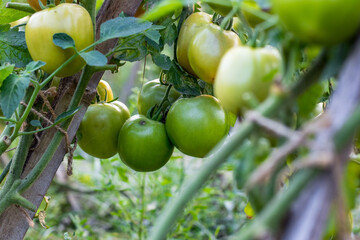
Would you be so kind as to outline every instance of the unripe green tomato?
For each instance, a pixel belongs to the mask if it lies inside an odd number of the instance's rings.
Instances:
[[[197,34],[203,27],[208,25],[212,23],[212,18],[209,14],[202,12],[197,12],[192,14],[184,21],[182,25],[178,36],[176,53],[177,55],[177,59],[180,65],[188,72],[195,76],[197,76],[193,70],[190,65],[188,57],[188,50],[190,42],[193,36]]]
[[[121,159],[124,163],[135,171],[146,172],[154,171],[159,169],[167,163],[171,156],[174,148],[167,135],[164,124],[147,118],[142,115],[135,115],[126,121],[119,134],[118,139],[118,151]]]
[[[166,118],[166,130],[171,141],[180,151],[188,155],[196,157],[205,157],[215,146],[222,139],[228,134],[229,128],[229,116],[220,103],[215,97],[208,95],[202,95],[194,98],[185,98],[177,100],[171,107]]]
[[[251,108],[248,104],[249,98],[254,97],[261,102],[267,97],[273,80],[280,70],[281,62],[281,57],[277,49],[269,46],[264,48],[236,47],[230,50],[226,53],[222,59],[215,79],[214,90],[215,95],[221,102],[226,109],[238,115],[244,109]]]
[[[102,103],[90,105],[81,123],[77,134],[79,139],[78,143],[82,150],[92,156],[104,159],[114,156],[117,152],[117,147],[118,135],[122,126],[130,116],[129,111],[123,103],[117,101],[110,103]]]
[[[75,46],[79,51],[93,43],[94,39],[93,26],[91,18],[87,10],[79,5],[70,3],[64,3],[52,8],[47,9],[37,12],[30,17],[25,29],[25,37],[28,49],[33,60],[36,61],[43,61],[47,64],[41,68],[50,75],[53,72],[75,53],[73,49],[62,49],[53,43],[53,35],[56,33],[65,33],[72,37],[75,43]],[[55,75],[59,77],[64,77],[73,75],[79,71],[85,65],[85,61],[79,56],[78,56],[60,71]]]
[[[228,50],[234,47],[241,45],[240,38],[235,33],[230,31],[226,31],[222,29],[218,25],[214,24],[209,24],[198,31],[196,35],[192,39],[189,44],[188,52],[188,56],[189,62],[191,67],[198,77],[208,83],[213,84],[219,64],[222,57]]]
[[[281,21],[287,29],[294,34],[296,38],[306,42],[326,45],[330,45],[340,43],[344,41],[356,33],[360,24],[360,0],[272,0],[273,10],[279,17]]]
[[[153,106],[157,104],[159,106],[163,99],[166,92],[168,86],[166,85],[160,84],[159,80],[155,79],[146,83],[142,86],[141,92],[139,93],[137,102],[137,106],[139,114],[146,116],[148,112]],[[180,96],[181,94],[174,89],[174,87],[172,87],[168,96],[169,99],[171,103],[175,102]],[[162,109],[165,110],[169,105],[168,101],[167,103],[166,101],[164,105],[163,103]]]

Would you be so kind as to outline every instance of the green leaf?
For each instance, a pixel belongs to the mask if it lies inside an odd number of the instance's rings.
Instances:
[[[154,63],[158,66],[164,70],[169,70],[172,64],[170,57],[163,54],[153,54],[152,57]]]
[[[13,22],[26,16],[30,13],[8,8],[6,8],[6,4],[12,1],[6,0],[0,0],[0,24],[5,24]]]
[[[158,31],[151,29],[149,30],[144,32],[144,35],[150,39],[158,44],[159,44],[159,42],[161,35]]]
[[[77,108],[64,112],[57,117],[53,125],[56,125],[68,119],[77,113],[81,107],[81,106],[77,107]]]
[[[147,45],[146,38],[143,34],[141,34],[131,39],[123,38],[119,39],[119,41],[118,46],[114,55],[115,60],[131,61],[130,62],[138,61],[142,59],[149,53]]]
[[[7,64],[7,65],[0,66],[0,87],[1,87],[4,80],[12,73],[15,66],[16,65],[11,65]]]
[[[53,35],[53,43],[57,46],[61,47],[63,49],[73,48],[75,47],[75,43],[71,36],[65,33],[57,33]]]
[[[38,120],[31,120],[30,123],[33,127],[42,127],[41,122]]]
[[[82,53],[80,55],[86,62],[88,65],[93,66],[105,66],[107,63],[107,58],[101,53],[99,51],[93,50],[93,51]]]
[[[190,96],[196,96],[201,95],[201,89],[199,85],[198,84],[197,79],[189,75],[184,74],[183,72],[175,61],[174,62],[173,60],[172,65],[166,75],[166,78],[167,82],[173,84],[174,88],[179,92],[182,94]]]
[[[30,75],[27,75],[29,74],[19,76],[14,74],[10,74],[4,81],[0,89],[0,100],[1,108],[5,116],[5,117],[10,118],[15,111],[18,106],[25,95],[26,90],[29,85],[30,81]]]
[[[100,28],[100,42],[115,38],[120,38],[129,36],[137,34],[148,29],[152,26],[152,23],[150,22],[145,21],[145,22],[133,17],[117,17],[117,18],[109,20],[102,24]]]
[[[29,54],[25,40],[25,33],[11,30],[12,31],[4,32],[0,32],[0,64],[7,63],[11,63],[15,64],[16,67],[23,67],[31,61],[32,61],[30,54]]]
[[[34,72],[35,71],[39,69],[46,64],[45,62],[41,61],[33,61],[29,63],[26,67],[25,71],[28,73]]]

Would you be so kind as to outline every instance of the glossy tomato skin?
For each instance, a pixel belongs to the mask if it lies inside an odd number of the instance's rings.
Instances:
[[[64,50],[57,46],[53,42],[53,35],[56,33],[65,33],[72,37],[78,50],[81,50],[93,43],[94,39],[92,20],[87,10],[79,5],[70,3],[65,3],[57,6],[56,7],[43,10],[32,15],[27,24],[25,30],[25,36],[28,49],[33,60],[37,61],[41,60],[47,63],[42,69],[46,72],[50,74],[64,63],[69,58],[74,54],[74,49],[68,49]],[[78,72],[85,64],[84,60],[79,56],[70,63],[55,75],[61,77],[71,76]]]
[[[96,89],[100,99],[100,101],[103,101],[108,102],[113,100],[114,99],[113,92],[109,83],[103,80],[100,80],[99,85],[98,83],[97,89]]]
[[[214,84],[214,91],[215,95],[222,103],[225,108],[226,109],[236,114],[240,114],[244,109],[249,108],[247,100],[251,95],[261,102],[267,97],[273,80],[280,70],[281,64],[281,57],[277,49],[269,46],[264,48],[237,47],[230,50],[226,53],[221,61]]]
[[[212,84],[215,78],[219,63],[223,55],[230,49],[237,46],[241,45],[240,39],[234,32],[222,30],[219,25],[210,24],[198,31],[196,35],[192,39],[189,45],[188,52],[188,56],[189,62],[191,67],[198,77],[208,83]]]
[[[154,171],[159,169],[167,163],[171,156],[174,148],[168,137],[163,123],[151,120],[142,115],[136,115],[128,119],[120,131],[118,138],[118,151],[121,159],[124,163],[135,171],[146,172]]]
[[[180,65],[188,72],[195,76],[196,74],[190,65],[188,57],[188,51],[189,45],[193,36],[197,34],[197,32],[205,26],[209,25],[212,21],[212,17],[208,14],[203,12],[197,12],[192,14],[184,21],[182,25],[178,36],[176,53],[177,55],[177,59]]]
[[[137,106],[139,114],[144,115],[146,116],[148,111],[156,104],[159,106],[166,92],[166,90],[168,86],[160,84],[159,80],[155,79],[144,84],[138,96]],[[175,102],[180,96],[181,94],[174,89],[174,87],[172,87],[169,94],[169,99],[171,103]],[[164,111],[169,105],[169,103],[165,103],[162,108]]]
[[[212,23],[212,16],[203,12],[197,12],[190,15],[184,22],[179,33],[177,45],[177,59],[180,65],[187,71],[193,75],[200,78],[206,82],[213,83],[219,60],[226,51],[232,47],[240,45],[240,39],[236,34],[230,31],[224,31],[217,25]]]
[[[103,103],[90,105],[81,123],[77,134],[79,139],[78,143],[82,150],[95,157],[105,159],[114,156],[117,152],[117,145],[118,135],[122,126],[130,116],[129,110],[125,108],[120,109],[117,104],[127,107],[122,103],[116,101],[112,103]]]
[[[229,116],[220,103],[215,97],[208,95],[202,95],[194,98],[185,98],[177,100],[171,107],[168,113],[165,124],[168,135],[170,139],[179,150],[188,155],[201,158],[207,155],[212,148],[229,132]]]
[[[37,11],[41,11],[42,10],[39,4],[39,1],[37,0],[27,0],[28,3],[33,9]],[[41,0],[42,4],[45,6],[47,5],[47,1],[45,0]],[[55,0],[55,5],[59,5],[60,4],[60,0]],[[65,0],[66,3],[71,3],[74,1],[70,0]]]
[[[279,17],[284,26],[295,35],[295,37],[306,42],[327,45],[337,44],[344,41],[353,35],[354,35],[360,24],[360,1],[356,0],[315,0],[272,0],[273,10]]]

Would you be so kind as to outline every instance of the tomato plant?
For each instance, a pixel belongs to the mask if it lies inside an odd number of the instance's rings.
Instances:
[[[104,81],[105,80],[100,80],[100,81],[97,87],[97,92],[99,96],[101,102],[102,101],[108,102],[113,100],[114,99],[113,92],[108,82]]]
[[[229,117],[227,112],[223,108],[220,102],[215,97],[208,95],[203,95],[193,98],[185,98],[177,100],[171,107],[166,118],[166,129],[170,139],[179,150],[188,155],[196,157],[203,157],[229,132]]]
[[[126,121],[119,134],[118,139],[118,151],[121,159],[124,163],[135,171],[146,172],[154,171],[159,169],[167,163],[171,156],[174,148],[167,135],[164,124],[147,118],[141,115],[135,115]]]
[[[281,58],[278,50],[272,47],[259,48],[243,47],[239,47],[231,49],[227,52],[221,61],[216,77],[214,88],[215,96],[219,98],[225,108],[233,113],[238,114],[243,110],[250,107],[248,103],[254,96],[259,101],[263,101],[268,96],[270,87],[275,76],[279,73],[281,64]]]
[[[78,50],[81,50],[93,43],[94,39],[93,27],[90,15],[89,14],[86,9],[77,4],[65,3],[57,6],[56,7],[43,10],[32,15],[27,24],[25,30],[26,43],[31,56],[34,61],[43,61],[47,64],[41,68],[45,71],[50,74],[58,68],[69,58],[75,53],[73,49],[62,49],[53,43],[53,35],[56,33],[65,33],[72,37]],[[79,55],[69,64],[63,68],[55,76],[63,77],[70,76],[78,72],[85,64],[84,60]]]
[[[151,108],[157,104],[159,107],[159,105],[162,101],[165,95],[168,85],[164,85],[160,83],[158,79],[147,82],[143,85],[141,90],[138,96],[137,105],[137,107],[139,114],[143,115],[147,115],[147,113]],[[165,110],[169,105],[170,104],[174,102],[180,97],[180,93],[178,92],[173,88],[171,88],[169,93],[168,98],[170,102],[165,102],[162,106],[162,110]]]
[[[186,19],[181,28],[179,35],[177,49],[177,58],[181,66],[194,75],[209,83],[213,83],[218,65],[221,58],[226,51],[232,47],[240,45],[240,39],[236,34],[230,31],[224,31],[218,25],[211,23],[211,17],[209,14],[198,12],[191,15]]]
[[[78,136],[79,140],[78,143],[82,150],[83,150],[90,155],[100,158],[108,158],[114,156],[117,152],[117,143],[119,131],[125,122],[130,116],[129,110],[127,108],[124,104],[118,101],[115,101],[111,103],[99,103],[90,105],[80,125],[78,132]]]
[[[320,1],[306,0],[272,0],[274,12],[278,15],[285,27],[294,34],[296,38],[300,39],[306,42],[330,45],[340,43],[354,35],[360,24],[360,1],[356,0],[350,0],[346,1],[340,0],[324,0]]]
[[[39,3],[39,0],[27,0],[28,3],[33,9],[37,11],[41,11],[42,10]],[[41,0],[42,3],[45,7],[47,4],[47,0]],[[59,5],[60,4],[60,0],[55,0],[55,5]],[[71,3],[74,1],[72,0],[65,0],[66,3]]]

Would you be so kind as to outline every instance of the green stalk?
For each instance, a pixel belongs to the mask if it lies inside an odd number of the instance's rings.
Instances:
[[[143,223],[145,212],[145,206],[146,208],[145,201],[145,197],[146,179],[146,173],[143,173],[142,175],[141,192],[141,198],[142,204],[140,220],[139,224],[138,235],[139,240],[142,240],[143,226],[144,228]]]
[[[197,174],[192,176],[184,182],[184,184],[178,195],[169,201],[158,218],[149,238],[151,240],[160,240],[165,239],[167,234],[178,217],[183,211],[186,205],[201,188],[210,177],[229,157],[253,131],[256,127],[254,122],[244,121],[233,135],[231,135],[225,144],[220,143],[215,151],[212,151],[213,155],[206,159],[205,164]],[[261,105],[257,109],[262,115],[268,117],[276,115],[280,109],[288,105],[289,104],[314,83],[320,79],[320,76],[325,66],[327,56],[326,53],[322,53],[314,64],[299,80],[290,90],[287,95],[272,95]],[[216,150],[222,146],[220,150],[216,152]]]
[[[14,131],[12,126],[8,125],[7,125],[2,133],[1,132],[0,139],[0,155],[4,153],[10,145],[11,143],[15,138],[11,139],[10,136]],[[26,92],[24,99],[25,102],[29,102],[31,98],[33,98],[35,94],[33,88],[28,88],[28,89]],[[24,113],[25,109],[26,108],[22,105],[20,105],[19,108],[19,113],[20,115]]]
[[[12,160],[10,160],[10,161],[6,166],[2,172],[0,176],[0,185],[2,182],[5,178],[9,171],[10,167],[12,163]]]
[[[31,13],[35,13],[35,11],[29,4],[25,3],[9,2],[6,4],[6,8],[9,8],[25,12]]]
[[[50,143],[47,149],[36,165],[31,171],[23,180],[18,189],[19,192],[21,193],[31,186],[31,184],[35,181],[45,168],[52,158],[65,135],[59,131],[57,131],[54,137]],[[71,110],[77,107],[81,101],[83,94],[84,93],[88,83],[92,76],[93,72],[91,67],[86,66],[82,74],[78,85],[76,89],[73,97],[67,110]],[[71,118],[63,122],[60,128],[67,129],[71,122],[72,118]]]
[[[0,191],[0,215],[3,210],[7,208],[9,205],[13,203],[15,194],[14,189],[14,183],[20,178],[25,161],[33,139],[33,135],[28,135],[21,137],[14,156],[11,164],[7,178],[3,187]],[[25,201],[19,199],[21,198],[17,195],[17,200],[22,203]],[[33,128],[29,124],[29,128]]]

